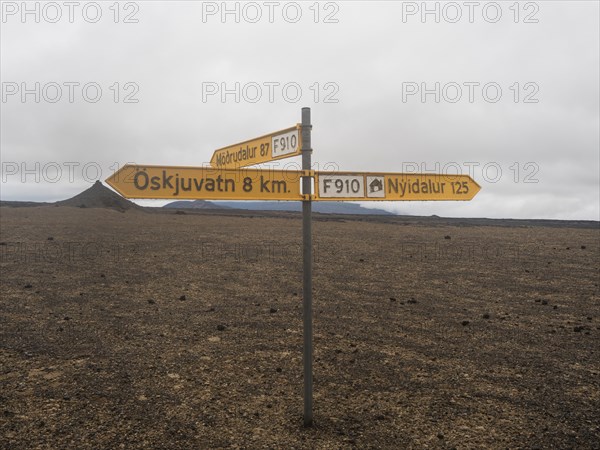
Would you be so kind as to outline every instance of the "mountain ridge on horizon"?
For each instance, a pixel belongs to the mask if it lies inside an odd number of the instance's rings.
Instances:
[[[212,208],[221,209],[236,209],[258,211],[292,211],[297,212],[301,211],[301,202],[283,201],[223,201],[187,200],[179,200],[164,205],[163,208],[192,209],[208,209]],[[313,202],[313,212],[319,213],[340,214],[369,215],[378,215],[393,216],[398,215],[382,209],[374,208],[366,208],[355,203],[341,202]]]

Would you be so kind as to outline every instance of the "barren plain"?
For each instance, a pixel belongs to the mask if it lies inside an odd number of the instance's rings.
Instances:
[[[486,224],[460,222],[314,215],[315,427],[302,427],[302,302],[301,219],[296,213],[166,212],[58,206],[12,208],[0,207],[0,449],[78,449],[291,448],[600,448],[600,235],[598,227]]]

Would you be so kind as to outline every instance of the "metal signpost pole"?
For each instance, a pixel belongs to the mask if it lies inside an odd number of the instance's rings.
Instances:
[[[303,333],[304,347],[303,354],[304,376],[304,426],[312,426],[313,420],[313,375],[312,371],[313,357],[312,334],[312,266],[312,202],[310,194],[312,194],[312,177],[304,176],[302,180],[302,190],[305,197],[302,203],[303,219]],[[301,151],[302,157],[302,169],[306,175],[307,171],[311,171],[311,156],[312,152],[311,143],[311,113],[310,108],[304,107],[302,111],[302,147]]]

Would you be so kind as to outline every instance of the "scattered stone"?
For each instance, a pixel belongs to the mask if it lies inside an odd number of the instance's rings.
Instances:
[[[566,247],[566,250],[570,250],[570,247]]]
[[[546,300],[542,300],[541,303],[543,305],[547,305],[548,303],[548,301]]]
[[[557,310],[558,308],[557,304],[556,306],[555,304],[553,307],[554,310]]]
[[[217,330],[219,331],[223,331],[227,328],[224,325],[220,324],[218,325],[217,326]]]
[[[445,237],[444,235],[444,239],[449,240],[451,239],[451,236],[450,235],[446,235]]]
[[[298,293],[297,292],[293,292],[292,296],[293,295],[294,296],[298,296]]]
[[[155,304],[155,300],[153,299],[149,299],[147,300],[148,304]]]
[[[65,316],[64,319],[66,321],[70,320],[70,317],[69,316]]]
[[[283,372],[282,371],[282,368],[279,367],[275,370],[279,373]]]
[[[66,395],[64,397],[63,395],[63,400],[68,401],[70,400],[70,396]]]
[[[461,322],[462,326],[465,326],[469,325],[470,321],[466,320],[464,320]]]
[[[0,246],[6,246],[7,244],[7,243],[3,241],[4,242],[0,242]]]
[[[359,259],[360,262],[364,262],[365,260],[361,258],[362,259]]]
[[[442,440],[443,438],[444,440],[444,434],[442,433],[438,433],[437,435],[438,439]]]
[[[574,328],[574,332],[580,332],[584,330],[584,327],[582,326],[575,326]]]
[[[179,300],[183,300],[182,301],[186,300],[186,296],[185,295],[181,295],[179,298]]]
[[[486,313],[484,314],[483,314],[482,318],[484,319],[488,319],[490,318],[490,314]]]
[[[342,353],[342,350],[341,349],[337,349],[336,348],[335,353],[338,354]]]
[[[53,241],[54,239],[54,237],[48,237],[47,240],[49,241]]]
[[[394,297],[390,297],[389,300],[393,302],[395,302],[398,300]]]
[[[32,285],[28,283],[29,284],[24,285],[24,288],[27,289],[31,289],[32,287]]]
[[[581,249],[586,249],[586,247],[587,246],[583,245],[582,244]]]
[[[100,274],[100,277],[105,278],[105,274]]]
[[[587,319],[588,321],[592,321],[592,317],[590,316],[588,316]]]
[[[205,311],[208,312],[214,312],[215,310],[215,308],[213,307],[210,308]]]
[[[382,421],[380,420],[385,420],[385,416],[382,414],[380,414],[375,416],[375,420]]]
[[[407,303],[411,304],[415,304],[418,302],[413,298],[412,298],[408,300]]]
[[[540,303],[541,301],[541,299],[535,299],[536,304],[537,303]]]
[[[271,307],[269,311],[271,314],[276,313],[278,310],[275,308]]]

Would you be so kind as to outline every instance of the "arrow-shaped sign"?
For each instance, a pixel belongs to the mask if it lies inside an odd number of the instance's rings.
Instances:
[[[126,165],[105,181],[125,198],[156,199],[195,199],[220,200],[302,200],[303,196],[300,193],[300,182],[301,172],[297,171],[246,169],[216,169],[204,167],[190,167]]]
[[[415,174],[407,173],[369,173],[331,172],[316,172],[316,201],[338,201],[343,200],[366,201],[415,201],[470,200],[478,193],[481,188],[471,177],[464,175]]]
[[[300,125],[296,126],[226,147],[216,150],[211,159],[210,163],[213,168],[237,168],[250,166],[274,160],[296,156],[300,154],[301,146],[301,140]]]

